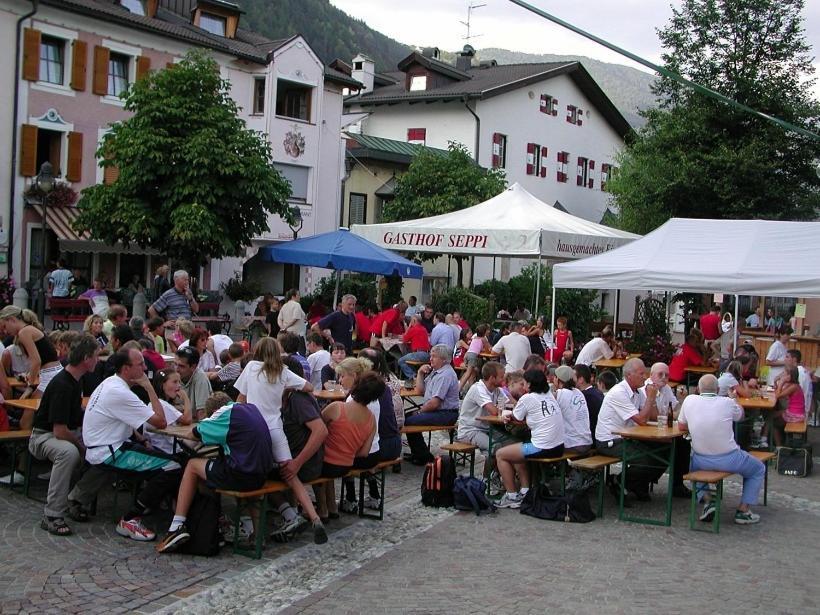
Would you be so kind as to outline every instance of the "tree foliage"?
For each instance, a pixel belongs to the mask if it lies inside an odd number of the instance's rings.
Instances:
[[[229,92],[230,84],[220,77],[218,64],[204,53],[194,51],[171,68],[152,72],[135,83],[124,95],[125,109],[134,115],[112,126],[97,151],[103,167],[117,166],[120,176],[110,185],[100,184],[83,189],[76,227],[109,244],[119,242],[157,250],[192,267],[204,263],[206,259],[240,255],[251,239],[267,230],[269,213],[290,217],[287,202],[291,187],[272,166],[271,149],[265,135],[247,129]]]
[[[620,171],[608,184],[620,210],[619,227],[645,234],[671,217],[720,218],[812,219],[820,205],[820,183],[814,171],[814,161],[820,154],[820,142],[783,129],[775,124],[698,93],[670,79],[660,79],[654,89],[662,108],[645,112],[648,123],[620,156]],[[684,0],[659,36],[666,50],[663,59],[666,67],[754,109],[817,132],[820,106],[810,95],[813,69],[802,27],[803,0]]]
[[[477,165],[463,145],[451,142],[446,156],[426,149],[415,156],[407,172],[397,179],[394,199],[384,205],[383,217],[386,222],[406,220],[439,215],[456,211],[475,205],[499,194],[507,187],[503,169],[485,169]],[[454,256],[458,265],[458,286],[463,286],[463,276],[462,257]],[[427,261],[436,258],[441,254],[423,254],[422,258]]]

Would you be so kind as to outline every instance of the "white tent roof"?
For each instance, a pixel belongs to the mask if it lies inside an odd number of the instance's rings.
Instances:
[[[516,183],[497,196],[467,209],[441,215],[400,222],[368,225],[352,225],[351,231],[381,246],[394,250],[487,256],[538,256],[539,252],[547,258],[572,259],[608,251],[638,238],[640,236],[587,221],[557,209],[539,200]]]
[[[721,220],[673,218],[641,239],[608,253],[554,266],[553,279],[555,287],[566,288],[662,290],[768,296],[820,297],[820,222],[787,222],[756,220]]]

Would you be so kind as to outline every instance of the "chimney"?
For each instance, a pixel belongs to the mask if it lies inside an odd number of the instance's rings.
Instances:
[[[353,69],[351,74],[352,78],[363,84],[362,93],[372,92],[374,86],[375,64],[370,58],[360,52],[352,61]]]
[[[465,72],[469,71],[472,65],[472,59],[475,55],[475,51],[473,47],[469,45],[465,45],[462,51],[456,55],[456,63],[455,65],[457,69]]]

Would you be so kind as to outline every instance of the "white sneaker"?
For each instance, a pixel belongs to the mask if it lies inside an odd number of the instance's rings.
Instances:
[[[155,533],[146,527],[145,527],[140,518],[136,517],[134,519],[128,520],[121,519],[115,529],[118,535],[130,538],[137,541],[153,541],[155,538]]]
[[[24,476],[19,472],[14,472],[13,485],[17,486],[24,484],[25,480]],[[7,485],[12,484],[12,475],[11,474],[0,477],[0,484],[4,484]]]
[[[375,498],[368,495],[364,501],[364,507],[368,509],[375,510],[379,510],[381,506],[381,498]]]
[[[745,525],[746,524],[755,524],[760,522],[760,516],[750,510],[746,512],[737,511],[735,512],[734,521],[737,524]]]
[[[494,503],[499,508],[510,508],[515,509],[520,508],[523,497],[520,493],[511,494],[505,492],[501,498]]]

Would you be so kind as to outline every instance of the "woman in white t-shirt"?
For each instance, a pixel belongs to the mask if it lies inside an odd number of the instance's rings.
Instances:
[[[562,413],[564,428],[564,452],[572,452],[585,455],[592,447],[592,437],[590,429],[588,408],[584,394],[575,387],[575,374],[573,368],[564,365],[557,367],[555,375],[555,396]]]
[[[528,387],[528,392],[519,399],[514,410],[502,412],[505,422],[509,422],[513,417],[520,422],[525,420],[531,431],[531,442],[511,444],[496,451],[496,463],[507,491],[496,504],[499,508],[519,508],[524,497],[529,490],[530,483],[526,463],[527,459],[548,458],[561,457],[564,452],[564,423],[561,410],[555,398],[550,392],[546,376],[542,370],[529,370],[523,375]],[[515,487],[515,476],[517,472],[521,487],[519,492]]]
[[[291,489],[304,512],[315,526],[321,526],[321,522],[305,489],[297,475],[299,467],[295,467],[283,426],[281,411],[283,395],[286,388],[304,391],[309,393],[314,390],[309,382],[290,371],[282,362],[281,351],[278,341],[268,336],[258,341],[252,357],[233,386],[239,391],[237,402],[254,404],[263,416],[270,430],[274,459],[279,465],[279,473]]]
[[[752,397],[752,388],[742,381],[742,366],[740,361],[734,360],[727,365],[725,370],[718,379],[718,396],[729,397]]]

